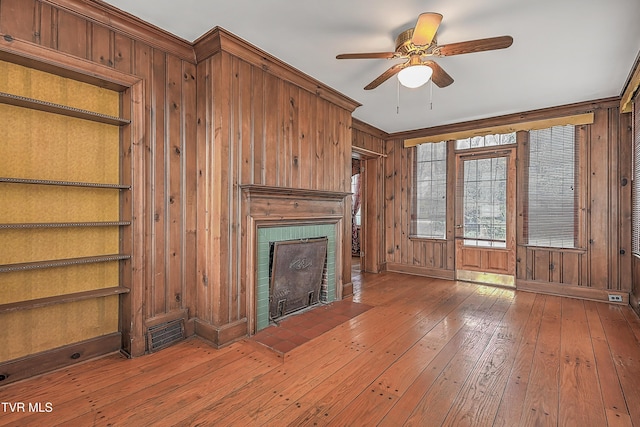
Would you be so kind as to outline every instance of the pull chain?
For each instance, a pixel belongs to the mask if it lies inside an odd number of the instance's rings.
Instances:
[[[431,78],[429,81],[429,98],[430,110],[433,110],[433,103],[432,99],[433,89],[433,82]]]
[[[397,116],[399,114],[400,106],[399,107],[400,101],[400,83],[398,79],[396,79],[397,83],[397,103],[396,112]]]

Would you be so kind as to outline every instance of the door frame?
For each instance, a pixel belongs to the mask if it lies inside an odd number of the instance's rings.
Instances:
[[[361,251],[360,258],[361,272],[378,273],[382,270],[381,263],[382,258],[381,251],[383,247],[382,240],[384,229],[384,220],[382,184],[384,169],[383,161],[386,155],[353,146],[352,151],[352,158],[360,159],[361,165],[360,173],[361,209],[360,245]]]
[[[455,156],[455,187],[456,191],[454,221],[455,263],[455,279],[511,287],[515,287],[516,265],[516,229],[517,209],[516,190],[517,186],[516,161],[517,150],[515,146],[508,147],[502,146],[496,146],[474,150],[456,151]],[[506,215],[506,248],[495,248],[464,245],[463,210],[464,161],[474,159],[484,159],[506,157],[507,161],[506,170],[507,174]]]

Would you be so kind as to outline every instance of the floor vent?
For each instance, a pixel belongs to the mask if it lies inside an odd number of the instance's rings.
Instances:
[[[178,319],[148,328],[147,339],[148,350],[152,352],[160,350],[184,339],[184,319]]]

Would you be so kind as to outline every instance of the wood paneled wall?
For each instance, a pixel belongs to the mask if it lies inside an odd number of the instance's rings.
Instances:
[[[362,220],[361,237],[361,270],[366,272],[377,273],[385,268],[384,262],[385,258],[383,240],[384,242],[384,179],[385,149],[388,134],[358,120],[354,119],[352,133],[352,147],[353,155],[359,158],[361,162],[362,176],[361,216]]]
[[[144,123],[140,135],[145,152],[133,172],[139,184],[132,189],[132,198],[140,214],[132,219],[141,239],[139,261],[128,266],[140,280],[133,284],[138,290],[130,312],[122,315],[136,332],[124,349],[135,355],[145,352],[144,334],[147,327],[178,318],[186,319],[187,334],[195,332],[194,316],[215,330],[212,342],[221,343],[242,335],[247,314],[246,289],[242,288],[242,258],[238,252],[246,243],[239,226],[240,184],[345,192],[350,190],[351,113],[359,104],[217,27],[192,45],[102,3],[83,0],[0,0],[0,33],[5,39],[31,43],[86,61],[86,75],[92,75],[90,62],[134,76],[143,82]],[[344,256],[341,283],[350,284],[350,257]],[[350,248],[348,221],[344,221],[344,252],[348,255]],[[346,220],[350,207],[347,199],[344,214]]]
[[[640,138],[640,118],[636,113],[640,108],[640,90],[638,90],[636,85],[640,79],[640,55],[636,60],[631,76],[636,76],[634,80],[631,79],[627,84],[627,91],[634,87],[635,93],[632,98],[632,104],[630,110],[626,115],[631,122],[632,134],[629,144],[634,151],[636,144],[640,143],[636,138]],[[632,282],[632,292],[630,296],[630,303],[633,309],[640,315],[640,258],[635,255],[631,255],[632,259],[632,274],[630,279]],[[629,155],[635,157],[635,153],[633,152]],[[638,176],[634,176],[634,180],[638,180]],[[633,164],[635,170],[638,166]],[[637,203],[637,201],[632,200],[632,203]],[[637,185],[638,181],[633,184]],[[630,217],[629,221],[633,221]]]
[[[196,77],[195,56],[190,45],[99,3],[71,0],[40,1],[36,0],[0,0],[0,33],[6,38],[24,41],[132,75],[144,81],[144,126],[143,130],[144,158],[134,173],[145,175],[139,181],[145,185],[132,188],[134,203],[139,203],[141,215],[132,220],[143,238],[144,256],[139,255],[142,265],[131,265],[144,281],[132,285],[143,294],[130,314],[133,329],[137,331],[131,339],[135,344],[125,343],[124,348],[135,355],[145,352],[144,327],[174,318],[185,317],[190,308],[195,307],[195,293],[189,291],[196,278],[196,214],[195,210],[196,178],[195,170],[196,150]],[[85,73],[93,74],[88,64]]]
[[[293,189],[305,189],[344,193],[350,193],[351,113],[358,104],[305,77],[292,75],[289,68],[223,30],[216,28],[196,42],[198,101],[198,198],[197,205],[199,238],[196,322],[196,331],[218,345],[247,333],[247,309],[251,306],[247,291],[245,245],[251,245],[241,227],[242,186],[252,185]],[[350,222],[350,198],[346,197],[344,206],[344,247],[343,276],[338,278],[339,286],[350,283]]]
[[[620,292],[626,298],[631,290],[631,135],[629,114],[620,114],[617,99],[559,107],[519,114],[519,120],[548,118],[590,111],[595,113],[595,122],[584,127],[586,146],[585,158],[581,159],[586,181],[582,183],[585,196],[584,250],[563,250],[529,247],[518,242],[517,265],[517,284],[521,289],[606,300],[608,292]],[[441,277],[452,277],[455,267],[452,249],[451,218],[448,218],[448,239],[444,241],[417,239],[410,238],[411,192],[414,149],[403,147],[403,139],[392,135],[387,144],[385,172],[385,239],[387,269]],[[478,128],[503,124],[516,117],[497,118],[475,122]],[[462,124],[449,126],[447,131],[473,129],[474,121]],[[412,137],[421,136],[417,130],[402,136]],[[523,195],[519,192],[517,196],[520,201]]]
[[[454,278],[454,264],[453,217],[454,210],[452,189],[455,176],[455,158],[450,155],[447,165],[447,180],[451,183],[447,192],[447,239],[443,240],[416,238],[411,237],[411,228],[413,173],[413,168],[415,148],[404,148],[402,138],[393,137],[387,141],[384,178],[385,192],[384,204],[385,208],[385,254],[386,268],[391,271],[403,272],[450,279]]]
[[[555,250],[518,246],[518,267],[517,278],[521,288],[596,299],[607,300],[607,293],[623,292],[625,303],[631,288],[631,165],[632,150],[629,114],[619,115],[619,102],[608,103],[604,102],[594,110],[594,124],[583,126],[585,147],[584,158],[580,159],[586,181],[582,182],[585,199],[584,226],[582,231],[584,250]]]

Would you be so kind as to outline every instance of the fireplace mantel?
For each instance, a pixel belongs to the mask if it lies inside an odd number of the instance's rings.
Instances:
[[[242,191],[264,197],[300,198],[306,198],[318,200],[341,200],[353,193],[346,192],[340,192],[309,189],[256,185],[240,185]]]
[[[256,309],[258,260],[257,256],[259,231],[267,228],[329,226],[332,231],[330,239],[336,243],[332,261],[335,266],[332,276],[333,280],[331,285],[335,291],[335,299],[342,299],[344,284],[350,285],[350,280],[345,281],[343,275],[345,271],[345,254],[348,254],[350,263],[350,221],[344,220],[350,218],[350,197],[351,193],[323,190],[255,185],[240,185],[242,200],[240,212],[242,234],[243,238],[240,246],[243,251],[243,272],[241,278],[243,292],[247,297],[247,329],[249,334],[256,333]]]

